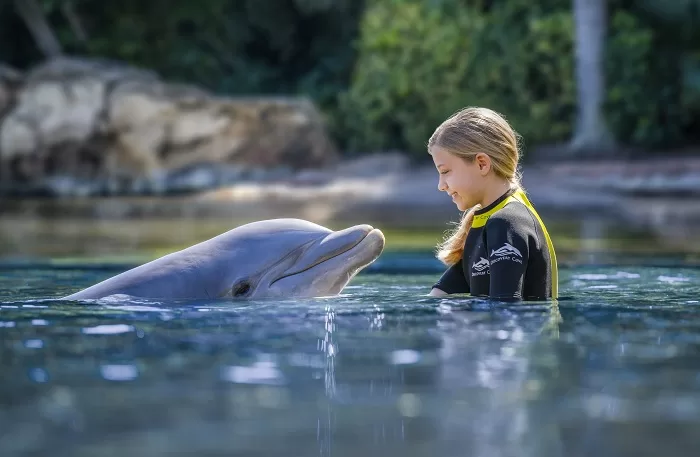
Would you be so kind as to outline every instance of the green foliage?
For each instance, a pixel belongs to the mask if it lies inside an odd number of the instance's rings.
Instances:
[[[660,0],[641,0],[636,11],[638,17],[654,30],[655,39],[653,53],[655,57],[653,64],[658,65],[660,60],[663,67],[658,68],[654,73],[661,71],[665,78],[664,82],[668,92],[672,91],[674,98],[667,102],[673,105],[677,112],[676,117],[671,121],[679,123],[679,131],[675,136],[676,143],[700,142],[700,0],[678,0],[671,2]],[[663,99],[658,103],[665,103]],[[668,142],[665,138],[661,142]]]
[[[338,93],[346,87],[355,53],[350,44],[357,32],[358,17],[363,8],[363,0],[243,0],[231,1],[151,0],[122,0],[114,2],[91,0],[40,0],[43,10],[67,53],[113,59],[155,70],[166,79],[197,84],[219,93],[234,94],[309,94],[322,107],[333,108]],[[63,4],[70,3],[88,37],[84,43],[76,33],[65,15]],[[5,16],[0,18],[0,32],[5,24],[17,26],[18,19],[9,6],[4,7]],[[20,67],[30,66],[41,58],[35,53],[23,61],[19,52],[13,64]],[[0,61],[10,54],[10,48],[3,49],[0,42]],[[25,37],[22,43],[27,50],[32,48],[31,37]]]
[[[349,148],[359,150],[383,148],[402,148],[417,154],[425,154],[425,144],[437,125],[456,110],[467,105],[488,106],[505,114],[519,132],[532,142],[563,140],[570,134],[575,97],[572,75],[572,19],[566,2],[554,1],[536,6],[527,1],[501,3],[486,11],[475,2],[470,7],[459,1],[403,0],[376,1],[368,5],[361,26],[359,56],[351,86],[341,99],[341,110],[345,118]]]
[[[638,0],[638,7],[652,15],[656,16],[660,19],[671,23],[675,26],[682,26],[688,24],[687,20],[689,15],[700,13],[700,0]]]
[[[478,57],[473,89],[476,93],[485,92],[493,94],[487,106],[497,109],[508,116],[511,122],[529,144],[564,141],[570,137],[575,112],[576,94],[574,74],[573,20],[569,2],[553,1],[535,8],[530,1],[505,2],[502,7],[491,10],[488,25],[485,29],[486,35],[480,48],[482,55]],[[487,70],[500,75],[498,79],[482,83]]]
[[[66,53],[113,59],[157,71],[166,79],[197,84],[222,94],[303,94],[311,96],[326,114],[331,130],[341,147],[350,152],[398,148],[424,158],[426,143],[436,126],[456,110],[467,105],[487,106],[504,113],[528,145],[566,141],[571,137],[576,107],[572,0],[256,0],[216,1],[164,0],[103,2],[95,0],[37,0]],[[610,20],[604,61],[607,87],[605,110],[609,126],[619,142],[648,146],[668,145],[700,140],[700,0],[607,0]],[[43,58],[10,1],[0,2],[0,61],[23,69]],[[64,6],[69,5],[86,37],[82,37]]]
[[[653,49],[654,35],[652,30],[640,23],[638,19],[626,12],[618,12],[612,17],[606,52],[608,90],[606,104],[607,119],[611,129],[619,140],[636,144],[658,144],[665,140],[678,137],[680,131],[677,116],[677,107],[669,103],[677,96],[672,85],[664,84],[663,78],[659,80],[658,75],[662,70],[650,71],[656,57]],[[670,117],[669,122],[663,123],[666,115]],[[654,98],[648,95],[655,94]]]
[[[418,155],[424,154],[426,142],[436,126],[458,108],[469,105],[487,106],[504,113],[528,145],[565,141],[570,137],[575,119],[576,99],[574,56],[574,26],[570,2],[566,0],[545,0],[535,3],[524,0],[487,2],[451,0],[376,0],[368,6],[361,27],[358,60],[351,86],[340,100],[350,149],[401,148]],[[695,40],[697,29],[684,24],[687,34],[678,35],[680,15],[676,8],[669,8],[666,16],[651,16],[620,1],[611,1],[605,60],[607,90],[605,106],[609,126],[619,142],[644,146],[675,145],[691,139],[699,139],[700,115],[700,53]],[[685,0],[684,6],[690,4],[698,0]]]
[[[684,122],[691,124],[695,121],[698,127],[697,119],[700,118],[700,50],[696,51],[690,52],[684,55],[682,63],[682,81],[681,108],[684,114]]]
[[[606,71],[608,86],[606,105],[607,122],[619,142],[647,147],[675,146],[699,137],[696,132],[699,123],[697,119],[700,114],[700,60],[698,52],[687,49],[683,40],[674,28],[665,29],[657,24],[652,25],[644,20],[644,16],[618,9],[611,18],[606,51]],[[676,24],[677,16],[671,16],[669,25]],[[668,14],[675,10],[671,8]]]
[[[470,57],[475,32],[483,26],[483,17],[467,9],[450,10],[442,7],[429,7],[427,2],[403,1],[376,1],[369,5],[361,24],[361,40],[359,44],[359,57],[351,86],[341,97],[341,110],[348,140],[347,147],[352,150],[381,149],[409,146],[418,151],[427,140],[431,130],[447,111],[456,109],[465,102],[463,95],[467,70],[471,64]]]

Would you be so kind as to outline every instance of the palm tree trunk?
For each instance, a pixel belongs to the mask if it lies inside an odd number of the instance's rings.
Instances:
[[[36,44],[43,54],[47,57],[54,57],[62,54],[62,49],[59,41],[48,23],[40,5],[34,0],[14,0],[15,9],[24,22],[33,37]]]
[[[606,0],[573,0],[573,7],[575,26],[575,66],[577,89],[577,116],[575,130],[571,144],[572,150],[586,154],[600,152],[612,145],[612,137],[606,126],[603,110],[603,105],[605,97],[604,56],[607,21]]]

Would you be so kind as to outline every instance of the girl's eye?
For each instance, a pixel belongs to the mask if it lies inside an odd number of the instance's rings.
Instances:
[[[444,174],[443,175],[448,173],[449,171],[447,170],[443,170],[445,171],[441,171],[440,174]]]

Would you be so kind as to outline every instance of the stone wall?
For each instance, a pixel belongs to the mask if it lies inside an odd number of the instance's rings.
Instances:
[[[0,65],[0,191],[4,194],[94,195],[173,192],[210,188],[244,179],[248,175],[260,176],[271,173],[326,166],[338,162],[339,153],[326,132],[322,117],[311,101],[304,98],[236,98],[216,96],[200,88],[163,81],[156,73],[109,61],[68,58],[58,58],[44,63],[24,74]]]

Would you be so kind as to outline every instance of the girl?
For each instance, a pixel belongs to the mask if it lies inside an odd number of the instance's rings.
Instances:
[[[558,295],[558,273],[555,252],[545,226],[521,187],[517,171],[519,159],[517,135],[502,116],[488,108],[470,107],[457,112],[438,127],[429,140],[428,150],[439,173],[438,189],[447,193],[461,211],[466,211],[458,227],[438,248],[437,257],[449,267],[430,291],[431,296],[464,293],[503,301],[556,299]]]

